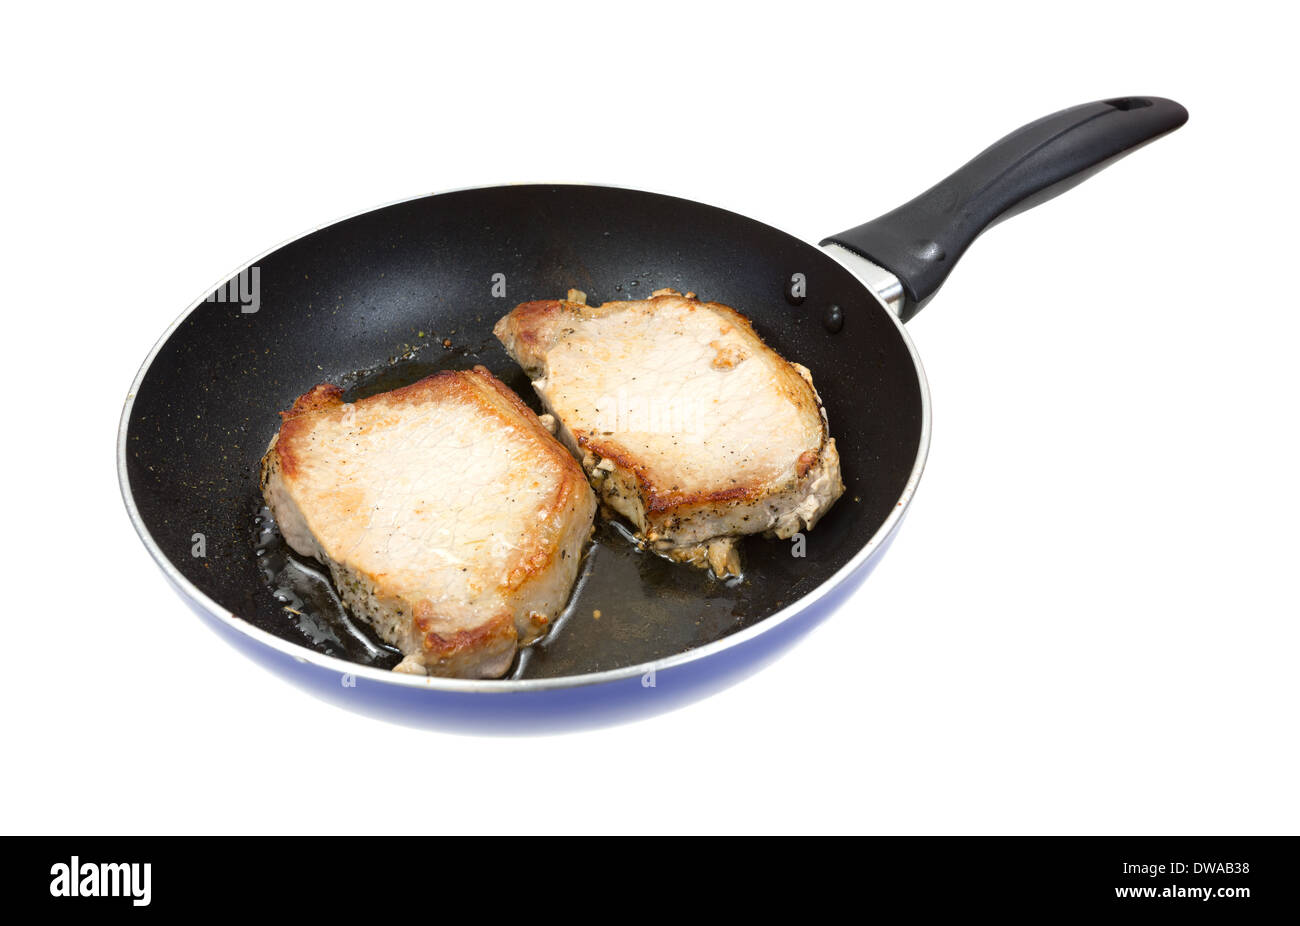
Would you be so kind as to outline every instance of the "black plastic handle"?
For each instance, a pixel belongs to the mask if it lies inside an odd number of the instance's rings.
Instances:
[[[898,277],[905,292],[901,318],[907,321],[933,296],[968,247],[987,227],[1060,194],[1124,155],[1186,123],[1189,114],[1181,104],[1159,97],[1131,97],[1094,102],[1067,109],[1029,124],[998,141],[940,183],[904,205],[869,222],[825,239],[821,244],[836,243],[880,265]]]

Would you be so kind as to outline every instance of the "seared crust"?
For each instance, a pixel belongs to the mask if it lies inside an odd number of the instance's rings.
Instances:
[[[666,289],[647,300],[588,306],[579,292],[567,299],[524,302],[497,323],[494,333],[530,376],[545,405],[562,425],[560,436],[577,457],[605,505],[632,521],[644,541],[663,554],[731,575],[740,568],[731,542],[739,535],[759,532],[783,538],[812,526],[843,491],[837,451],[809,372],[766,346],[745,317],[730,307]],[[625,403],[651,408],[650,416],[623,415]],[[654,421],[653,406],[661,400],[670,406],[662,420]]]
[[[507,670],[517,649],[542,635],[566,603],[590,530],[596,502],[579,466],[521,400],[483,367],[469,371],[444,371],[402,388],[345,405],[339,387],[320,384],[293,402],[262,463],[262,491],[292,549],[326,563],[347,607],[405,654],[399,670],[462,677],[497,677]]]

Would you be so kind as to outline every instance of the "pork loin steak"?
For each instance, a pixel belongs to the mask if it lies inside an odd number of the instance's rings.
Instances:
[[[760,532],[783,539],[812,526],[843,492],[838,454],[809,371],[765,346],[745,317],[729,307],[663,288],[646,300],[587,305],[583,293],[571,290],[567,299],[523,303],[499,321],[493,330],[511,355],[527,372],[547,409],[561,424],[560,436],[579,460],[605,506],[631,521],[644,544],[673,559],[711,568],[720,576],[739,574],[736,538]]]
[[[347,404],[337,386],[321,384],[295,401],[262,461],[262,492],[287,543],[301,555],[315,557],[327,566],[346,606],[405,656],[396,671],[456,677],[493,678],[506,673],[518,647],[536,640],[565,606],[591,529],[597,503],[579,466],[523,402],[483,367],[471,371],[441,372],[411,385]]]

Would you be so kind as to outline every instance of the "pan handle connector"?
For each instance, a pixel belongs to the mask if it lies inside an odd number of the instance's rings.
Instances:
[[[941,182],[904,205],[869,222],[825,239],[821,244],[836,244],[872,261],[898,278],[903,290],[899,314],[904,322],[917,313],[941,286],[952,268],[969,246],[987,227],[1052,198],[1141,146],[1185,124],[1188,110],[1174,101],[1157,97],[1125,97],[1082,104],[1027,124],[994,144]]]

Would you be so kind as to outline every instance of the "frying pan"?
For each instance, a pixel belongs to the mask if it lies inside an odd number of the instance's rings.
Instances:
[[[899,524],[921,476],[929,440],[929,400],[921,362],[902,325],[932,297],[971,242],[987,227],[1071,187],[1103,166],[1186,122],[1185,108],[1164,98],[1136,97],[1094,102],[1064,110],[1009,134],[927,192],[884,216],[823,240],[820,249],[747,217],[696,202],[641,191],[582,185],[519,185],[460,190],[398,202],[324,226],[263,254],[188,308],[153,348],[130,389],[119,430],[118,473],[129,517],[165,575],[196,610],[258,649],[269,648],[334,677],[457,692],[523,691],[649,677],[754,641],[815,605],[874,560]],[[528,380],[492,337],[493,322],[519,302],[584,290],[592,303],[647,296],[661,286],[692,291],[745,312],[768,344],[812,371],[840,451],[846,493],[795,551],[789,542],[747,537],[742,549],[745,578],[726,582],[638,551],[615,526],[601,522],[567,610],[547,638],[524,651],[508,678],[488,681],[424,678],[389,672],[399,657],[347,616],[319,568],[290,554],[259,505],[258,461],[291,400],[323,380],[344,385],[348,400],[411,382],[437,370],[483,364],[537,408]]]

